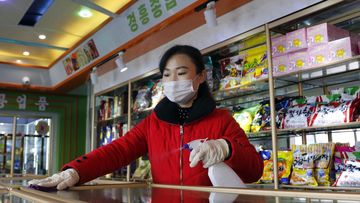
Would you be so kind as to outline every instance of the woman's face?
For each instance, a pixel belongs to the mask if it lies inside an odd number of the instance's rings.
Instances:
[[[196,72],[196,67],[195,65],[187,55],[181,54],[176,54],[171,57],[168,61],[165,67],[163,74],[162,81],[165,82],[175,81],[182,80],[193,80],[193,84],[196,90],[201,83],[205,81],[206,76],[204,71],[198,74]]]

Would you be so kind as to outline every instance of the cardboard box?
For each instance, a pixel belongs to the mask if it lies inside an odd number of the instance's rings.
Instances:
[[[287,53],[286,46],[286,35],[282,35],[284,36],[281,36],[274,38],[271,39],[272,45],[272,56],[275,57],[285,55]]]
[[[359,51],[357,47],[357,42],[354,38],[348,37],[340,39],[330,42],[329,41],[330,60],[333,62],[350,58],[356,55],[358,55]]]
[[[290,66],[289,59],[288,55],[284,55],[282,56],[274,57],[273,60],[273,75],[276,76],[280,76],[285,74],[290,73],[293,71],[294,71]]]
[[[322,24],[317,25],[307,28],[307,39],[308,47],[317,46],[315,45],[324,44],[339,39],[344,38],[349,36],[349,32],[346,30],[342,29],[330,24],[324,23]]]
[[[309,66],[312,67],[317,67],[319,66],[328,64],[330,61],[330,53],[328,44],[326,43],[327,44],[323,44],[316,46],[310,47],[308,48],[309,62]]]
[[[309,63],[309,56],[307,51],[301,51],[299,52],[295,52],[288,55],[289,57],[289,61],[290,69],[294,71],[298,71],[298,70],[310,68]]]
[[[288,53],[302,50],[307,48],[306,29],[307,28],[301,28],[303,29],[296,30],[292,32],[287,33],[286,36],[287,48],[286,46],[287,52]]]

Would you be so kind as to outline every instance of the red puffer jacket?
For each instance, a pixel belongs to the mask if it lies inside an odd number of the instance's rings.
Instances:
[[[197,185],[210,186],[211,183],[207,173],[207,169],[204,169],[201,162],[194,168],[190,168],[189,164],[189,150],[179,150],[184,144],[196,139],[217,139],[222,138],[226,140],[230,145],[231,154],[225,162],[237,173],[244,182],[252,182],[256,181],[261,177],[263,168],[263,162],[261,158],[254,148],[249,142],[244,132],[227,110],[215,109],[215,102],[211,99],[205,96],[199,97],[194,103],[189,117],[182,126],[179,123],[178,108],[176,104],[165,98],[159,103],[151,114],[132,129],[127,134],[107,145],[99,148],[65,165],[62,169],[73,168],[79,173],[80,179],[79,184],[81,184],[116,170],[123,166],[127,165],[137,158],[147,153],[151,164],[151,170],[154,183],[184,185]]]

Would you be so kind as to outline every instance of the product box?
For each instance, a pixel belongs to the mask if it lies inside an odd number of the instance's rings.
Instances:
[[[344,38],[349,36],[349,32],[346,30],[342,29],[330,24],[325,23],[317,25],[307,28],[307,39],[308,47],[310,47],[329,42],[339,39]]]
[[[298,51],[307,48],[306,29],[307,28],[304,28],[290,32],[286,34],[286,41],[287,45],[286,50],[287,48],[287,53]]]
[[[317,46],[310,47],[308,48],[309,62],[309,66],[312,67],[317,67],[319,66],[328,64],[330,61],[330,53],[328,44],[327,43],[325,44],[321,44]]]
[[[282,56],[274,57],[273,60],[273,72],[274,76],[280,76],[289,73],[293,71],[294,70],[290,68],[290,65],[288,55],[284,55]]]
[[[329,41],[330,60],[333,62],[350,58],[358,54],[357,42],[354,38],[348,37],[340,39],[330,42]]]
[[[286,49],[286,35],[282,36],[281,36],[274,38],[271,39],[272,45],[272,56],[275,57],[280,56],[286,54],[287,50]]]
[[[302,69],[306,69],[310,67],[308,61],[309,63],[309,56],[307,51],[299,51],[301,52],[296,52],[289,54],[289,61],[290,69],[294,71],[297,71]]]

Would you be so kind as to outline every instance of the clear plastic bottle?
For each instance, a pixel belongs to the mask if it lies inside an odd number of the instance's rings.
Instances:
[[[213,186],[222,187],[229,187],[244,188],[246,187],[244,183],[241,179],[235,172],[233,169],[223,162],[220,162],[209,167],[208,170],[208,175],[211,182]],[[194,140],[184,145],[183,149],[193,150],[200,146],[202,143],[206,141],[207,140],[201,139],[197,139],[199,140]]]

